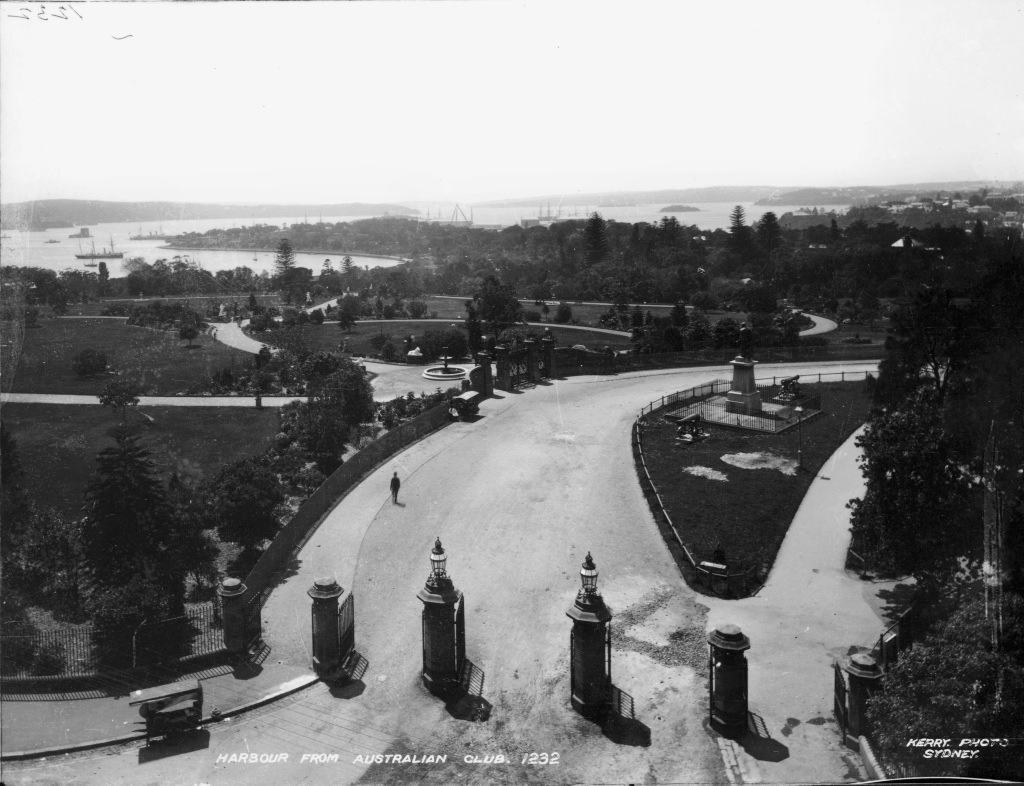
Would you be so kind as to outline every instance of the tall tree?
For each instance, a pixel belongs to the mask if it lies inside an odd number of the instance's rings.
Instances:
[[[969,362],[985,343],[982,320],[972,304],[959,303],[948,290],[920,288],[913,303],[900,309],[893,315],[890,333],[886,341],[887,356],[880,365],[879,385],[876,391],[876,401],[881,404],[894,404],[919,385],[928,385],[936,391],[940,402],[951,388],[964,382]]]
[[[769,255],[778,249],[781,241],[782,232],[777,217],[774,212],[768,211],[758,220],[756,231],[757,239],[760,244]]]
[[[584,227],[584,258],[587,265],[592,267],[603,262],[607,258],[609,249],[607,221],[596,211],[591,214]]]
[[[175,565],[166,547],[176,527],[163,486],[157,477],[154,463],[148,451],[124,427],[117,430],[115,446],[101,450],[97,457],[97,468],[86,488],[85,519],[83,523],[83,553],[98,583],[104,586],[123,584],[137,576],[147,581],[157,581],[164,590],[180,596],[182,589],[183,566]]]
[[[730,226],[729,249],[737,253],[743,253],[749,251],[751,244],[751,229],[746,223],[746,219],[745,212],[741,205],[736,205],[730,214]]]
[[[467,340],[470,351],[474,356],[483,349],[482,331],[482,327],[476,303],[472,299],[465,302],[466,317],[465,321],[467,333]]]
[[[476,296],[478,314],[481,319],[491,324],[496,333],[505,327],[522,322],[523,308],[517,298],[513,287],[503,284],[495,275],[489,275],[484,279]]]
[[[976,476],[971,446],[947,432],[938,392],[932,387],[920,387],[898,406],[875,413],[867,430],[856,440],[863,453],[860,463],[866,479],[865,496],[850,503],[852,531],[859,552],[879,568],[916,575],[920,583],[934,590],[960,567],[960,557],[978,558],[980,546],[981,495]]]
[[[16,442],[4,424],[0,422],[0,522],[0,555],[6,564],[8,556],[12,555],[21,542],[29,523],[30,502],[22,484],[23,471],[18,455]],[[9,571],[5,570],[0,575],[6,577]]]
[[[217,524],[218,534],[222,540],[237,543],[245,549],[253,549],[265,540],[273,537],[280,526],[274,509],[285,499],[280,480],[260,458],[251,458],[234,463],[221,470],[210,485],[208,498],[210,502],[209,514]]]
[[[115,380],[108,383],[99,397],[100,404],[104,406],[109,407],[119,414],[122,428],[126,427],[127,421],[127,411],[129,407],[136,407],[139,403],[142,388],[140,384],[132,380]]]
[[[105,262],[100,261],[98,267],[98,293],[101,295],[106,295],[109,281],[109,271]]]
[[[290,241],[286,238],[282,238],[278,244],[275,260],[275,268],[276,272],[282,279],[286,278],[288,273],[295,268],[295,262],[294,253]]]

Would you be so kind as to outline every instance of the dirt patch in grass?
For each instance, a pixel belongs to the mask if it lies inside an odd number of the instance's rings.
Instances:
[[[113,432],[118,422],[112,410],[98,406],[71,406],[28,404],[5,404],[2,411],[3,424],[14,438],[24,475],[22,481],[30,497],[42,505],[56,508],[67,516],[76,517],[80,514],[85,486],[96,465],[96,455],[102,448],[114,445]],[[152,424],[135,412],[129,413],[129,422],[151,453],[161,478],[166,481],[174,472],[186,482],[195,484],[206,480],[228,463],[260,453],[270,445],[278,428],[278,413],[273,409],[227,408],[142,407],[141,411],[153,418]]]
[[[27,328],[22,352],[13,378],[3,379],[3,390],[7,392],[97,395],[114,376],[103,374],[92,377],[79,377],[72,369],[73,357],[85,349],[92,349],[105,353],[110,368],[124,378],[137,379],[150,395],[171,395],[182,392],[225,367],[240,370],[253,362],[251,355],[218,342],[206,332],[193,341],[193,348],[178,338],[177,331],[165,331],[129,325],[118,319],[43,319],[36,328]]]
[[[676,425],[653,413],[642,426],[641,439],[647,470],[671,520],[696,561],[712,561],[720,549],[731,572],[753,569],[757,581],[750,586],[751,590],[766,577],[796,511],[816,473],[849,435],[865,421],[871,404],[863,382],[819,383],[807,392],[821,392],[823,414],[786,433],[777,435],[747,432],[706,424],[711,438],[692,445],[675,440]],[[671,548],[691,584],[693,575],[679,548]],[[802,452],[802,470],[798,459]]]

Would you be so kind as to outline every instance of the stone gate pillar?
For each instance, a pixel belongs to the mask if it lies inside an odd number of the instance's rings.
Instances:
[[[473,385],[473,389],[485,396],[489,396],[493,395],[494,385],[494,381],[491,356],[487,351],[482,351],[477,354],[477,360],[478,366],[470,371],[470,378]]]
[[[709,651],[709,668],[710,718],[712,722],[733,731],[741,732],[747,728],[748,706],[747,694],[748,680],[747,662],[744,653],[750,646],[750,641],[737,626],[728,624],[720,626],[708,635]]]
[[[306,592],[312,599],[312,666],[319,677],[328,676],[337,670],[341,663],[339,617],[339,599],[344,591],[332,576],[315,579],[313,586]]]
[[[465,631],[463,594],[454,585],[446,570],[446,555],[438,537],[430,556],[431,571],[423,588],[418,592],[417,597],[424,605],[422,613],[423,658],[422,681],[431,693],[443,697],[450,695],[458,687],[460,674],[465,658]]]
[[[497,372],[494,382],[494,387],[500,390],[508,392],[512,390],[511,372],[509,352],[508,348],[504,346],[496,346],[494,351],[496,360]]]
[[[549,329],[545,329],[545,334],[541,340],[541,355],[543,359],[544,370],[546,378],[551,379],[556,378],[555,365],[554,340]]]
[[[848,675],[849,690],[847,694],[848,706],[848,734],[855,739],[869,732],[866,715],[866,701],[878,688],[878,682],[882,676],[882,672],[874,658],[868,654],[858,653],[841,663],[841,667]]]
[[[537,342],[533,339],[528,338],[524,342],[526,348],[527,362],[527,378],[532,383],[538,382],[540,377],[539,366],[539,360]]]
[[[244,598],[247,588],[238,578],[225,578],[216,591],[221,601],[223,621],[223,639],[225,648],[234,655],[245,656],[247,652],[247,642],[245,618],[245,605]]]
[[[574,603],[566,613],[573,623],[570,639],[570,673],[571,703],[574,709],[585,717],[599,719],[607,710],[611,696],[611,676],[610,621],[612,616],[597,589],[598,572],[589,551],[580,571],[582,585]]]

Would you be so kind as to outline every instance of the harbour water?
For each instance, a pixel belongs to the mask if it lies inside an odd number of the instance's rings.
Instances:
[[[122,259],[103,259],[112,278],[125,275],[124,261],[139,256],[149,262],[181,256],[211,272],[245,266],[257,273],[274,272],[274,251],[196,250],[174,250],[166,248],[169,241],[144,237],[151,234],[170,235],[257,224],[283,226],[308,220],[331,223],[357,221],[367,217],[329,216],[310,218],[291,216],[245,222],[235,219],[197,219],[134,223],[104,223],[89,226],[90,239],[68,238],[78,230],[66,227],[37,232],[5,230],[0,251],[0,263],[5,265],[38,267],[60,271],[68,268],[94,270],[74,255],[111,247],[125,255]],[[534,207],[495,208],[479,207],[461,209],[479,226],[504,227],[520,224],[524,219],[548,218],[584,220],[595,211],[607,220],[628,223],[644,222],[656,223],[672,215],[684,226],[696,226],[704,230],[728,229],[736,203],[688,203],[698,211],[665,213],[663,203],[612,207],[563,203]],[[313,253],[296,253],[296,264],[319,272],[326,258],[338,269],[345,253],[320,251]],[[421,210],[419,218],[449,220],[455,211],[455,203],[409,203],[408,207]],[[759,206],[741,202],[748,225],[770,210],[778,216],[809,206],[791,205]],[[348,254],[359,267],[390,267],[401,263],[399,259],[359,255],[357,248]],[[846,206],[818,207],[819,211],[844,212]],[[146,239],[132,240],[131,236],[142,236]]]
[[[217,228],[225,229],[246,224],[288,225],[304,219],[294,217],[261,219],[257,222],[245,222],[229,219],[208,219],[123,223],[105,223],[89,225],[90,238],[68,238],[79,229],[66,227],[37,232],[5,230],[0,261],[3,265],[37,267],[59,271],[69,269],[97,270],[74,256],[80,253],[90,253],[94,243],[97,252],[111,247],[111,240],[116,251],[125,253],[122,259],[103,259],[112,278],[126,275],[124,264],[129,258],[141,257],[147,262],[180,256],[210,272],[245,266],[257,273],[274,272],[275,253],[271,251],[203,250],[166,249],[169,241],[158,239],[131,240],[132,236],[146,236],[151,234],[172,235],[188,232],[204,232]],[[295,253],[295,264],[320,272],[325,259],[330,259],[335,269],[339,269],[344,253],[319,251],[314,253]],[[348,254],[359,267],[391,267],[402,263],[399,259],[365,256]],[[325,217],[321,220],[331,223],[360,220],[366,216]]]

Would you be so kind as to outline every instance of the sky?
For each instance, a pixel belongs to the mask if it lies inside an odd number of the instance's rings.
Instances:
[[[924,0],[833,2],[679,0],[475,2],[156,2],[0,3],[0,202],[58,198],[128,201],[160,200],[235,203],[291,203],[455,201],[723,185],[844,186],[963,180],[1024,181],[1024,0]]]

